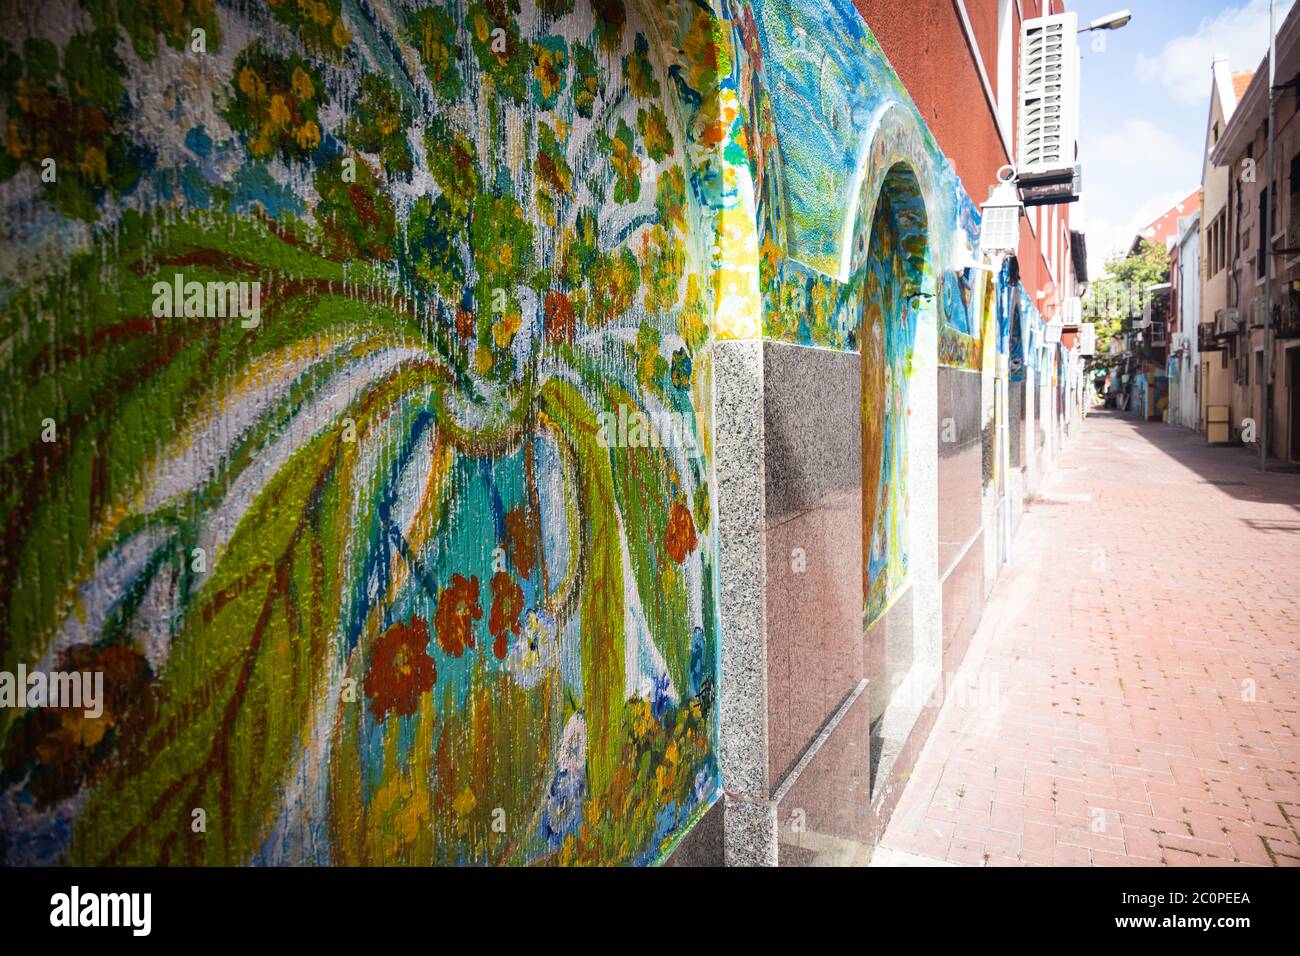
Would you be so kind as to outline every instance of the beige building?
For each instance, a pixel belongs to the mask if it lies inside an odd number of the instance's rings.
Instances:
[[[1203,196],[1200,224],[1201,285],[1196,390],[1199,407],[1197,428],[1211,441],[1228,441],[1232,436],[1226,424],[1231,417],[1233,369],[1226,341],[1216,333],[1227,321],[1229,263],[1232,259],[1228,237],[1228,203],[1230,180],[1229,169],[1212,163],[1211,156],[1236,108],[1239,96],[1247,89],[1253,74],[1250,70],[1231,73],[1226,57],[1216,57],[1212,65],[1211,95],[1207,120],[1202,185]]]

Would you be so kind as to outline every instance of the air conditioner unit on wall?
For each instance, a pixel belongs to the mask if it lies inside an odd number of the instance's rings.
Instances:
[[[1096,327],[1094,323],[1083,323],[1080,325],[1079,348],[1080,354],[1084,356],[1091,356],[1095,354],[1096,350]]]
[[[1232,307],[1215,310],[1215,331],[1217,335],[1229,335],[1236,334],[1239,330],[1241,315],[1239,308]]]
[[[1082,310],[1081,297],[1077,296],[1069,296],[1064,299],[1062,311],[1064,325],[1078,325],[1082,320]]]
[[[1019,127],[1018,131],[1017,172],[1022,177],[1052,173],[1073,174],[1076,154],[1079,108],[1079,56],[1077,36],[1077,13],[1068,13],[1026,20],[1022,23]]]

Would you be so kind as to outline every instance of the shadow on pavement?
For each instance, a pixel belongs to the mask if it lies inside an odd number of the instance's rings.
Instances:
[[[1270,458],[1270,472],[1263,473],[1259,470],[1258,453],[1248,446],[1210,446],[1199,433],[1182,427],[1138,419],[1128,413],[1109,409],[1094,409],[1089,414],[1089,421],[1104,419],[1126,426],[1125,436],[1129,436],[1166,455],[1197,474],[1201,483],[1215,486],[1232,497],[1244,501],[1288,505],[1300,511],[1300,468]],[[1066,449],[1082,443],[1111,441],[1114,433],[1088,427],[1087,422],[1077,430]],[[1300,520],[1293,529],[1289,522],[1272,519],[1255,522],[1262,531],[1300,531]],[[1117,442],[1112,450],[1117,455],[1134,455]]]

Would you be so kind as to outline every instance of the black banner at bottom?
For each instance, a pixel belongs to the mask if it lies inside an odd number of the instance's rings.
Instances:
[[[575,944],[597,925],[647,942],[658,933],[719,944],[734,934],[789,934],[831,939],[892,929],[921,944],[988,941],[991,931],[1022,939],[1058,940],[1127,939],[1146,945],[1200,938],[1227,946],[1261,932],[1292,935],[1297,884],[1291,875],[1271,869],[1046,869],[872,868],[857,870],[458,870],[336,869],[0,869],[0,919],[7,944],[37,937],[112,938],[127,945],[148,940],[208,945],[249,939],[370,945],[392,933],[417,933],[431,916],[455,937],[487,931],[497,948],[516,934],[521,942],[540,943],[553,933],[555,945],[567,934]]]

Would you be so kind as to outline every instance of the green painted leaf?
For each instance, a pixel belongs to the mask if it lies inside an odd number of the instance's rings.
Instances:
[[[656,647],[664,659],[674,688],[681,694],[688,693],[689,642],[691,629],[688,622],[686,589],[683,571],[673,563],[664,548],[665,533],[675,489],[681,486],[669,455],[662,447],[609,448],[615,492],[627,539],[628,553],[647,625]],[[640,409],[627,392],[610,387],[611,412],[617,414],[617,406],[622,403],[630,412]]]
[[[337,570],[323,559],[342,547],[333,537],[347,531],[346,492],[330,482],[339,442],[337,433],[324,433],[302,448],[274,478],[245,515],[173,647],[162,676],[157,710],[149,732],[95,789],[79,819],[73,844],[76,864],[245,863],[257,851],[276,811],[283,778],[298,748],[326,663],[339,612]],[[203,809],[207,832],[194,832],[195,809]]]
[[[540,405],[571,441],[576,462],[582,532],[581,559],[583,568],[580,635],[585,717],[589,735],[587,757],[588,779],[592,794],[599,796],[607,791],[622,749],[623,713],[626,697],[624,682],[624,612],[622,559],[613,481],[608,453],[597,444],[597,419],[584,396],[572,384],[552,378],[540,391]]]

